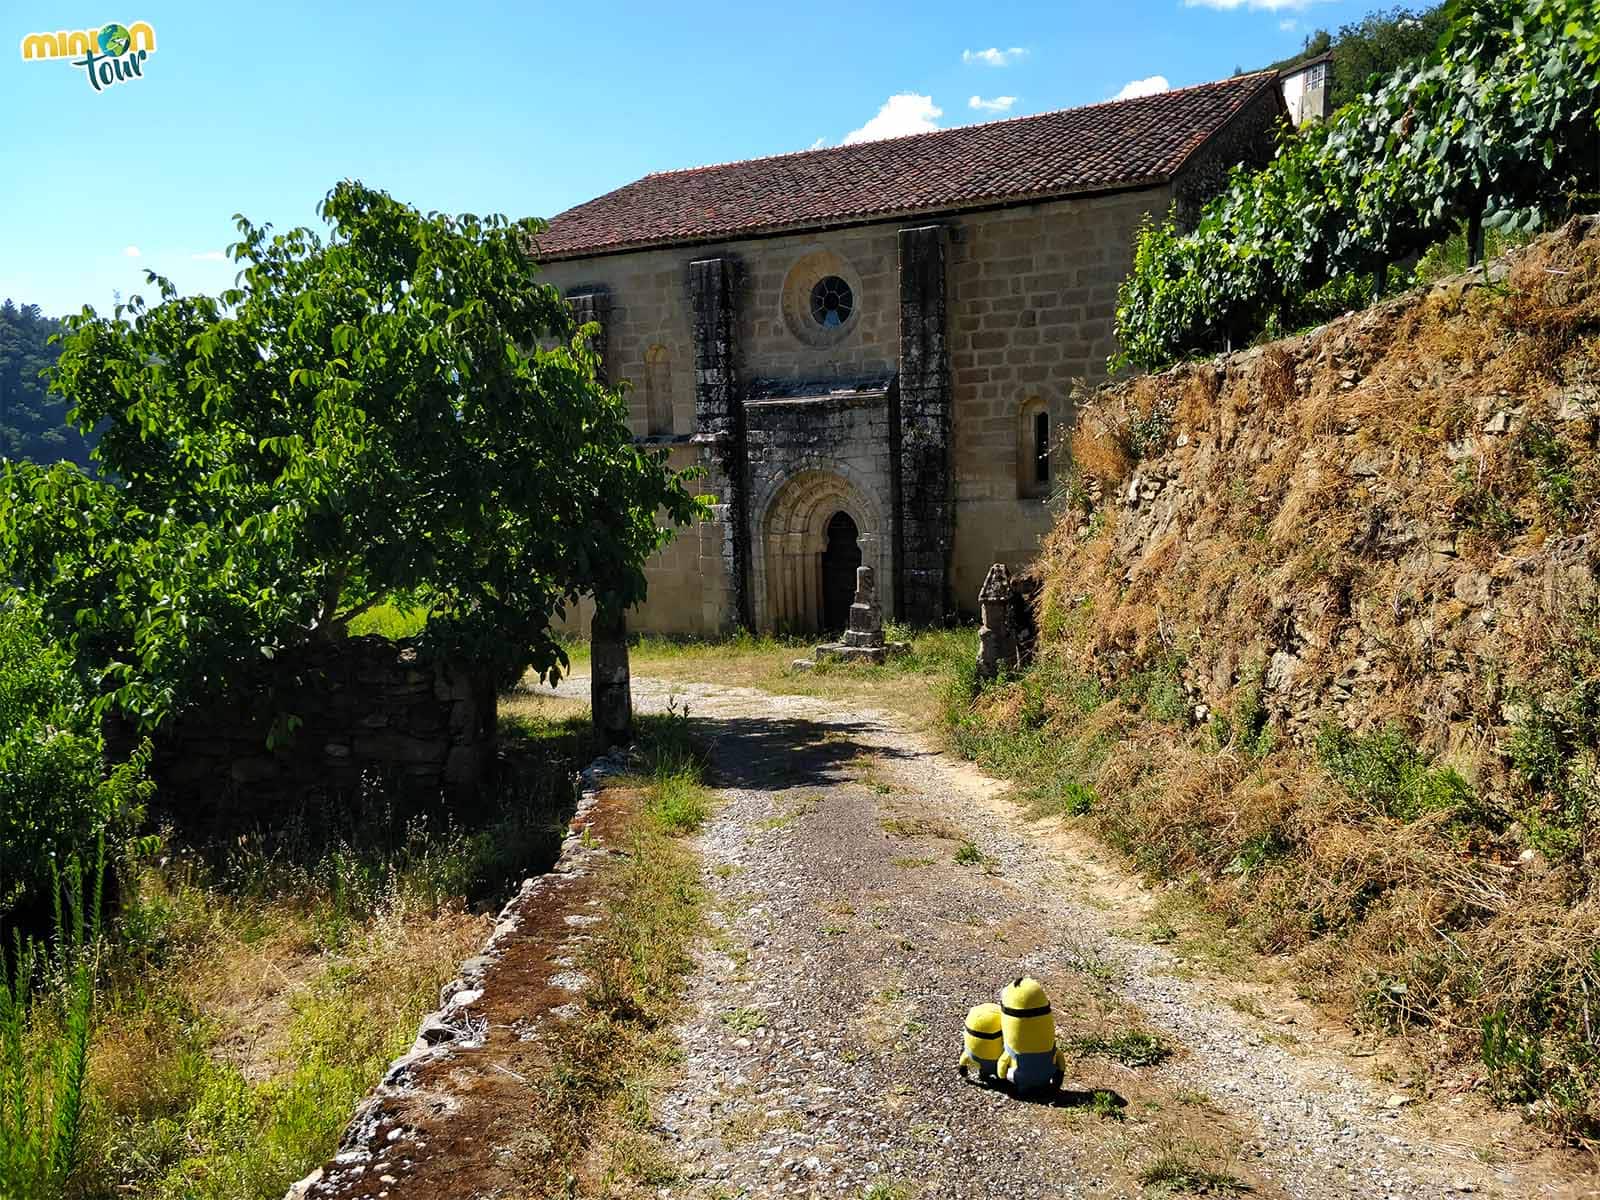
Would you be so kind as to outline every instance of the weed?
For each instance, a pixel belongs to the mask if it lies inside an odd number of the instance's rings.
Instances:
[[[721,1016],[722,1021],[733,1033],[747,1037],[765,1024],[764,1014],[761,1009],[751,1006],[747,1006],[725,1012]]]
[[[1114,1093],[1104,1090],[1095,1090],[1090,1098],[1087,1108],[1090,1113],[1102,1119],[1120,1121],[1125,1120],[1124,1105]]]
[[[1215,750],[1236,749],[1257,760],[1266,758],[1274,748],[1275,739],[1269,724],[1269,716],[1262,699],[1266,663],[1258,658],[1243,673],[1236,695],[1232,713],[1218,712],[1212,715],[1208,728],[1211,744]]]
[[[675,835],[697,832],[704,824],[710,812],[710,795],[694,775],[680,772],[671,774],[657,774],[651,794],[650,812],[666,831]]]
[[[1118,972],[1115,966],[1098,947],[1089,942],[1067,939],[1062,944],[1062,955],[1069,967],[1103,984],[1109,984],[1117,978]]]
[[[1319,760],[1352,796],[1371,805],[1378,812],[1398,820],[1411,821],[1432,812],[1455,812],[1467,815],[1475,812],[1475,794],[1465,779],[1451,767],[1434,767],[1432,758],[1418,749],[1397,725],[1358,737],[1335,726],[1325,725],[1317,736],[1316,750]]]
[[[1196,1141],[1167,1134],[1155,1140],[1153,1158],[1140,1170],[1138,1178],[1145,1187],[1160,1194],[1183,1193],[1195,1195],[1239,1195],[1251,1190],[1246,1184],[1224,1168],[1215,1165],[1216,1154]]]
[[[90,873],[94,881],[86,894],[84,869],[75,858],[69,865],[65,882],[57,877],[51,890],[55,901],[53,950],[43,951],[17,934],[8,963],[7,948],[0,946],[0,1194],[46,1198],[61,1195],[79,1163],[87,1098],[85,1086],[93,1021],[104,860],[103,844]],[[61,898],[63,889],[69,902],[64,913]]]
[[[1176,941],[1178,936],[1176,929],[1169,923],[1160,920],[1148,923],[1143,930],[1144,938],[1154,945],[1169,945]]]
[[[1185,723],[1189,720],[1190,709],[1181,676],[1182,661],[1175,656],[1165,655],[1144,669],[1132,674],[1124,686],[1127,697],[1133,702],[1141,704],[1154,720],[1172,723]]]
[[[1171,1049],[1157,1035],[1142,1031],[1124,1031],[1110,1035],[1100,1034],[1082,1036],[1071,1040],[1067,1045],[1079,1055],[1097,1055],[1112,1059],[1130,1067],[1142,1067],[1158,1065],[1171,1056]]]
[[[1549,426],[1541,422],[1530,422],[1518,439],[1519,448],[1533,470],[1536,480],[1536,492],[1542,506],[1559,522],[1565,521],[1575,511],[1579,488],[1571,449]]]
[[[1256,835],[1245,842],[1233,859],[1224,870],[1224,874],[1235,875],[1246,881],[1255,873],[1275,859],[1285,856],[1293,847],[1274,829]]]
[[[1456,491],[1451,506],[1453,524],[1478,534],[1493,544],[1503,543],[1521,531],[1524,524],[1503,496],[1497,484],[1481,480],[1463,467],[1454,477]]]
[[[1600,605],[1577,609],[1558,632],[1552,666],[1552,687],[1524,701],[1524,715],[1517,721],[1509,746],[1510,760],[1534,802],[1519,814],[1530,841],[1551,860],[1583,859],[1600,806],[1600,757],[1594,748],[1600,744]],[[1586,863],[1586,869],[1593,875],[1594,865]]]
[[[903,837],[929,837],[948,840],[963,840],[960,832],[946,822],[924,817],[892,817],[879,822],[886,832]]]
[[[986,861],[986,857],[972,841],[965,841],[954,853],[955,862],[962,865],[981,865]]]
[[[1057,803],[1061,812],[1073,816],[1085,816],[1092,812],[1096,805],[1098,798],[1093,788],[1076,779],[1064,777],[1057,790]]]

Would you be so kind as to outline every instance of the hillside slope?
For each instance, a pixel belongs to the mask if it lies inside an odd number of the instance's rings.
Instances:
[[[1600,905],[1595,904],[1600,718],[1600,220],[1584,219],[1483,270],[1254,351],[1188,365],[1102,391],[1084,406],[1072,442],[1075,471],[1041,566],[1041,660],[1026,677],[988,689],[955,718],[958,745],[1029,782],[1039,808],[1081,814],[1153,875],[1190,879],[1207,904],[1262,950],[1294,952],[1305,992],[1342,1005],[1361,1023],[1422,1036],[1432,1061],[1580,1141],[1600,1130]]]

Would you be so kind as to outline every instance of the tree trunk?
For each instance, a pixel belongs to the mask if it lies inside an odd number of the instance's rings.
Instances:
[[[612,746],[625,744],[632,739],[632,714],[630,671],[625,617],[622,610],[598,603],[591,624],[591,698],[592,720],[596,732],[605,743]]]

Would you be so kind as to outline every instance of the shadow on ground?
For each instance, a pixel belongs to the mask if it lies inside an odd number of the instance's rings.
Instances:
[[[852,778],[849,765],[866,753],[885,760],[917,758],[917,750],[889,747],[865,739],[868,731],[881,735],[882,728],[857,722],[829,723],[793,718],[722,717],[694,715],[696,734],[705,740],[710,756],[716,786],[739,790],[773,791],[802,786],[824,786],[847,782]]]

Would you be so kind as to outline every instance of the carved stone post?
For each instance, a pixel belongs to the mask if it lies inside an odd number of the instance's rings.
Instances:
[[[607,745],[627,744],[632,736],[631,682],[625,616],[621,610],[598,603],[591,625],[591,705],[593,726],[598,734]]]
[[[856,572],[856,590],[843,643],[848,646],[867,648],[885,646],[881,606],[878,599],[874,568],[861,565]]]
[[[979,594],[981,621],[976,668],[979,681],[988,681],[996,678],[1002,666],[1012,671],[1019,666],[1019,646],[1012,613],[1013,589],[1008,571],[1004,564],[996,563],[989,570]]]

